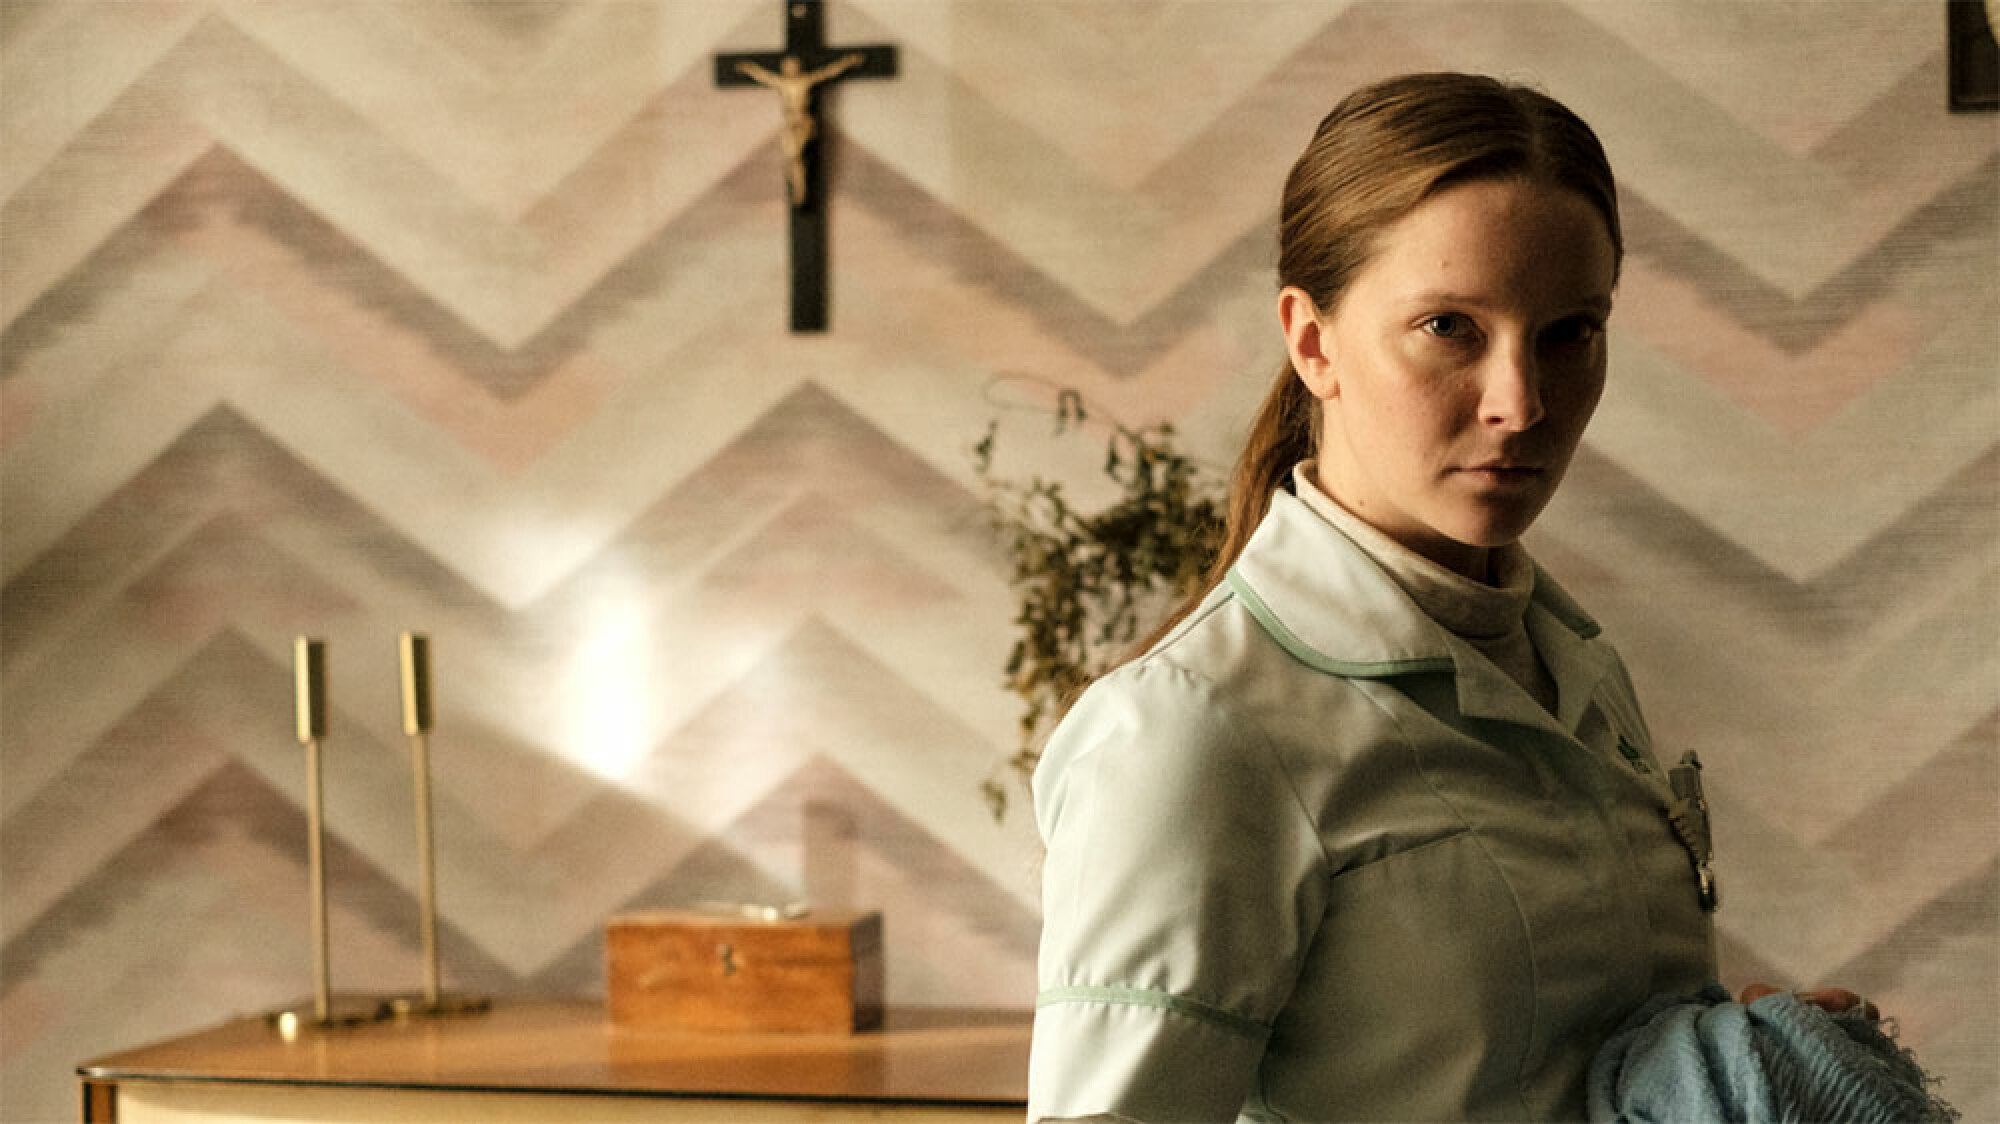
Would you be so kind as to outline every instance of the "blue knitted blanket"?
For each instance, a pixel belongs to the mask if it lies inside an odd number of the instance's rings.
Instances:
[[[1658,997],[1637,1011],[1595,1056],[1587,1082],[1589,1120],[1603,1124],[1704,1124],[1708,1122],[1841,1122],[1845,1124],[1898,1124],[1954,1121],[1959,1115],[1930,1089],[1936,1083],[1882,1026],[1857,1009],[1832,1015],[1787,993],[1770,994],[1747,1005],[1734,1002],[1723,988],[1713,984],[1691,997]]]

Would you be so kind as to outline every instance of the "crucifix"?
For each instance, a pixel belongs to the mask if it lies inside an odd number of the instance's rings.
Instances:
[[[818,94],[844,78],[890,78],[896,75],[896,47],[886,45],[835,47],[825,45],[821,0],[785,0],[786,40],[782,51],[722,54],[715,57],[715,81],[722,87],[759,85],[778,93],[783,117],[780,139],[785,156],[790,228],[791,290],[791,328],[793,332],[824,332],[827,322],[825,168],[819,139]]]

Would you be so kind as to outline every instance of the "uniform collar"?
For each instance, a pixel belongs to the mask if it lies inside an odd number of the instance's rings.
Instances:
[[[1546,726],[1551,717],[1473,648],[1437,623],[1361,548],[1289,491],[1275,491],[1270,508],[1225,580],[1267,632],[1294,657],[1315,669],[1348,678],[1379,679],[1411,674],[1455,674],[1463,713]],[[1602,629],[1538,566],[1525,625],[1558,686],[1558,723],[1573,732],[1598,684],[1610,669],[1609,653],[1592,641]]]

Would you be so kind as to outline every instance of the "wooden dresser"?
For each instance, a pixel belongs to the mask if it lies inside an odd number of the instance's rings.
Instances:
[[[303,1028],[288,1038],[259,1018],[240,1019],[169,1041],[104,1057],[79,1067],[84,1120],[125,1124],[183,1124],[277,1118],[305,1124],[328,1122],[480,1121],[489,1124],[548,1122],[896,1121],[1021,1120],[1025,1114],[1029,1013],[891,1009],[881,1030],[854,1034],[713,1034],[625,1029],[609,1023],[598,1000],[502,1000],[480,1015],[388,1021],[347,1028]]]

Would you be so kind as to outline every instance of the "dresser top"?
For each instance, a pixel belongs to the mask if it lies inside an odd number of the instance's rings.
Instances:
[[[267,1084],[674,1096],[713,1095],[931,1104],[1024,1105],[1031,1017],[1027,1012],[891,1008],[880,1030],[848,1034],[707,1033],[634,1029],[610,1023],[598,999],[500,999],[485,1013],[396,1019],[348,1027],[301,1026],[288,1036],[262,1017],[243,1018],[152,1045],[118,1053],[80,1065],[78,1075],[95,1080],[185,1080]]]

